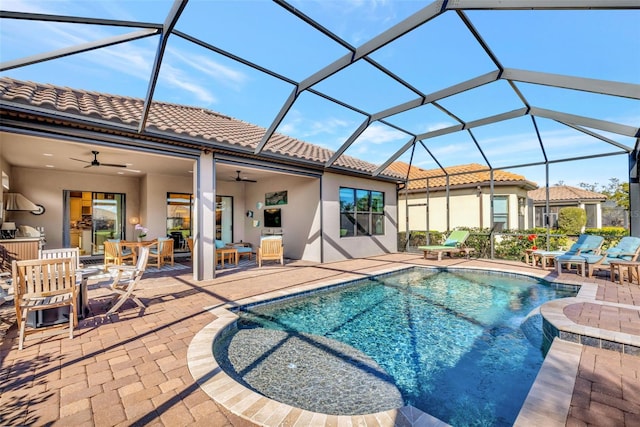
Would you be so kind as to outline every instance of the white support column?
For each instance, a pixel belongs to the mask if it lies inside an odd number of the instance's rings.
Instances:
[[[215,168],[213,154],[209,153],[202,153],[197,163],[194,173],[194,182],[195,194],[193,220],[194,220],[194,243],[193,270],[194,280],[207,280],[215,278],[215,266],[214,264],[215,254]]]

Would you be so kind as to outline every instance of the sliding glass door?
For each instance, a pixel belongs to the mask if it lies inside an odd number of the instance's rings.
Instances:
[[[65,190],[64,194],[66,211],[67,212],[63,236],[64,247],[76,247],[80,248],[81,255],[99,255],[104,253],[104,241],[108,239],[124,239],[125,223],[125,195],[121,193],[108,193],[84,191],[75,191]]]

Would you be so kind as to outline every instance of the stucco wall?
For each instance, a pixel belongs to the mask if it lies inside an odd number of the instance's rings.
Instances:
[[[344,259],[372,256],[387,253],[397,252],[397,194],[395,184],[328,173],[322,177],[323,215],[323,248],[324,262],[329,262]],[[340,237],[340,217],[339,190],[340,186],[369,190],[384,191],[385,203],[385,234],[380,236]]]
[[[246,195],[243,221],[245,241],[249,241],[257,248],[263,231],[277,232],[281,229],[264,227],[264,212],[265,206],[261,209],[256,208],[258,202],[265,203],[265,192],[287,191],[288,201],[286,205],[273,206],[281,209],[283,241],[285,249],[284,253],[286,258],[320,262],[320,225],[319,202],[320,188],[319,179],[285,174],[281,175],[275,175],[271,178],[252,183],[234,184],[244,186]],[[247,218],[245,213],[249,210],[253,211],[255,217]],[[260,221],[260,225],[255,228],[253,224],[253,220]]]
[[[46,210],[43,215],[35,216],[28,212],[8,212],[8,217],[19,225],[42,226],[46,230],[46,248],[57,248],[62,247],[63,211],[63,190],[122,193],[126,194],[126,218],[137,215],[139,210],[139,198],[140,178],[133,176],[109,176],[98,174],[88,174],[41,169],[22,168],[14,166],[11,171],[10,180],[12,192],[20,192],[33,202],[44,206]],[[127,237],[133,236],[133,226],[127,223]]]
[[[475,188],[450,190],[449,211],[449,229],[460,227],[489,228],[491,224],[491,210],[489,188],[483,188],[481,196]],[[443,231],[447,230],[446,192],[430,192],[429,197],[429,230]],[[426,215],[426,207],[427,199],[425,193],[415,194],[409,193],[409,225],[411,230],[426,230],[427,226]],[[518,197],[527,197],[526,191],[516,186],[502,186],[494,190],[494,196],[508,196],[509,224],[508,229],[518,229]],[[399,231],[406,231],[406,200],[404,194],[401,190],[398,201],[399,209]],[[525,209],[525,228],[528,223],[527,218],[529,213]]]

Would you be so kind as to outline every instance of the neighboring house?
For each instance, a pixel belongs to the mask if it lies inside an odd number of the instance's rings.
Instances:
[[[491,210],[491,174],[487,167],[479,164],[471,164],[448,167],[444,172],[440,169],[425,170],[402,162],[394,162],[388,167],[392,171],[409,178],[407,188],[399,191],[398,198],[399,231],[407,231],[407,205],[408,211],[409,230],[424,230],[447,231],[461,226],[479,228],[493,228],[498,231],[509,229],[525,229],[528,223],[527,200],[527,191],[536,188],[536,184],[517,174],[497,169],[493,173],[493,218]]]
[[[587,219],[586,228],[602,228],[602,205],[607,199],[605,195],[579,188],[561,185],[563,186],[551,186],[548,188],[549,210],[547,216],[546,212],[547,188],[540,188],[535,190],[529,191],[528,196],[531,200],[533,204],[534,214],[534,226],[539,227],[545,227],[547,224],[546,219],[548,216],[550,226],[556,228],[559,210],[566,207],[578,207],[582,208],[586,211]]]
[[[43,84],[0,78],[0,117],[2,121],[0,152],[0,164],[3,174],[3,192],[20,193],[46,208],[41,216],[19,211],[1,212],[3,220],[45,229],[48,248],[78,245],[91,253],[101,253],[100,239],[111,238],[133,239],[136,222],[149,229],[149,238],[171,234],[194,235],[194,277],[199,280],[214,277],[215,238],[258,245],[262,234],[276,233],[284,235],[285,257],[320,262],[376,255],[397,250],[397,185],[403,180],[391,171],[372,178],[376,165],[343,154],[330,168],[325,166],[333,151],[276,133],[263,147],[257,147],[266,129],[201,108],[152,101],[147,123],[138,131],[144,100]],[[96,168],[90,164],[92,150],[100,151]],[[99,236],[95,230],[98,226],[107,232]],[[74,201],[77,207],[75,216],[71,208]]]

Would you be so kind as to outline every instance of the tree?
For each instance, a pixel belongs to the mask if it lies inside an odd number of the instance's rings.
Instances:
[[[607,198],[626,210],[629,210],[630,206],[629,197],[629,183],[625,182],[621,183],[618,178],[610,178],[608,184],[601,186],[597,183],[592,184],[580,182],[579,187],[587,190],[597,192],[604,194]]]
[[[586,211],[582,208],[576,207],[566,207],[559,210],[558,219],[558,224],[560,229],[571,235],[576,235],[580,234],[587,221]]]

